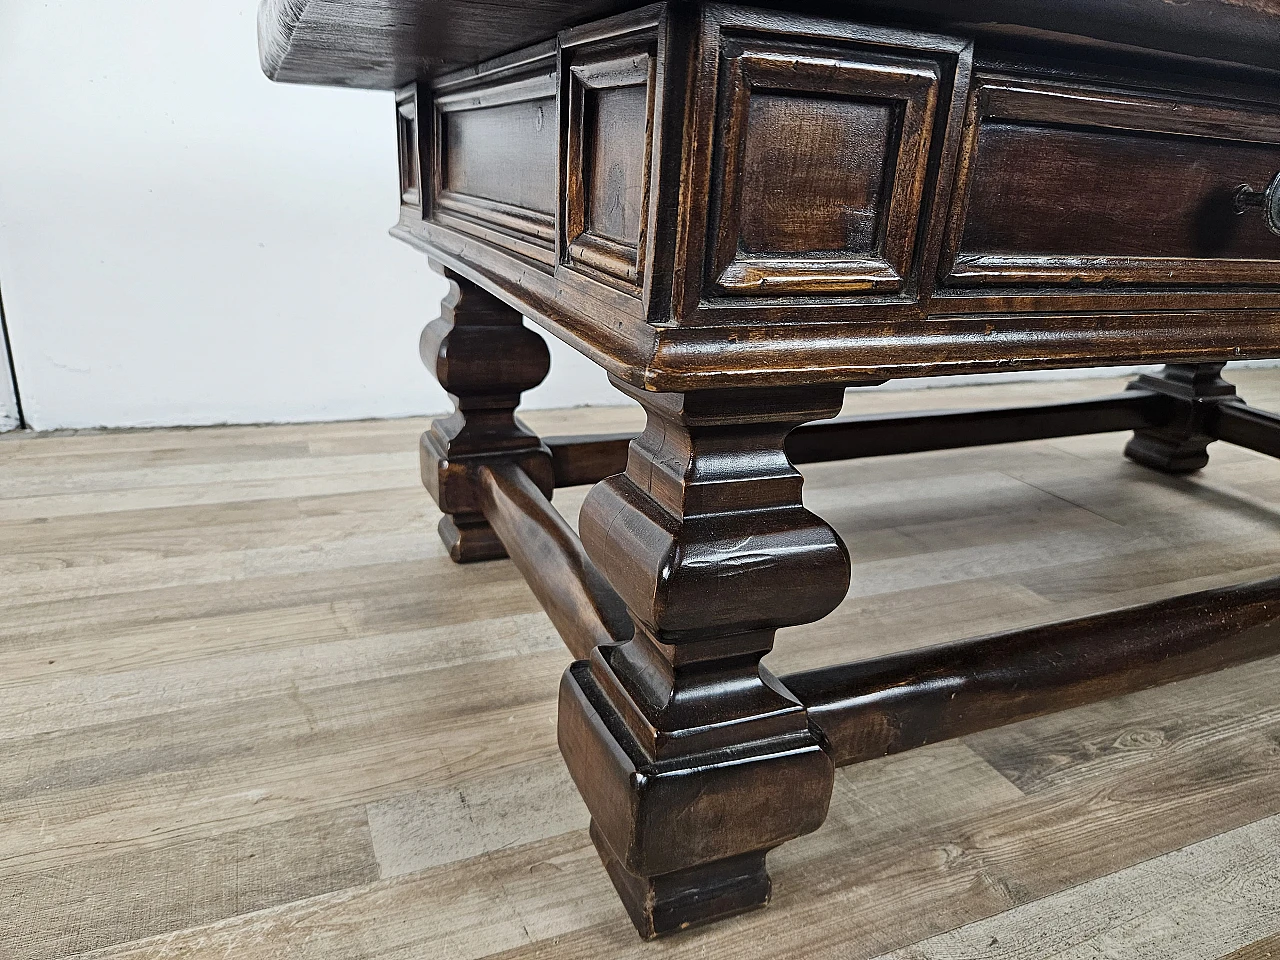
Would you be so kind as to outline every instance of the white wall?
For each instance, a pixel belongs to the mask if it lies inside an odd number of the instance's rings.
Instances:
[[[398,212],[392,94],[273,85],[258,72],[255,42],[255,0],[160,4],[151,0],[0,0],[0,277],[25,414],[36,429],[381,417],[443,411],[449,403],[417,358],[417,335],[436,313],[444,284],[421,255],[386,235]],[[597,369],[556,341],[552,377],[526,399],[531,407],[619,401]]]

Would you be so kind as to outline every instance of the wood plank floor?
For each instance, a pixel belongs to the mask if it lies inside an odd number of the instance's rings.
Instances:
[[[1264,958],[1280,955],[1280,658],[839,771],[828,824],[770,856],[776,898],[770,909],[652,945],[638,942],[586,837],[586,815],[555,750],[554,693],[568,656],[510,562],[454,567],[433,533],[438,514],[417,480],[417,420],[0,438],[0,959],[159,958],[474,960],[481,958],[1029,958]],[[1164,477],[1127,463],[1114,435],[806,467],[806,501],[839,528],[854,557],[853,586],[844,604],[822,623],[783,632],[769,665],[779,673],[1070,616],[1280,573],[1280,463],[1217,444],[1208,470],[1188,480]],[[1002,404],[1106,394],[1121,384],[1089,380],[850,395],[849,411]],[[544,434],[633,428],[632,409],[531,413],[526,419]],[[1280,410],[1280,370],[1234,374],[1254,404]],[[575,488],[555,498],[572,521],[586,491]]]

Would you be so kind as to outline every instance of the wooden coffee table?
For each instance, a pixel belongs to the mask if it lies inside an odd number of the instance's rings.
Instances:
[[[781,10],[687,2],[638,7],[627,0],[266,0],[260,22],[264,69],[276,80],[395,89],[402,207],[392,234],[424,251],[453,284],[440,316],[423,331],[422,356],[457,404],[422,437],[422,478],[445,515],[439,530],[457,562],[512,557],[575,656],[560,689],[559,746],[592,815],[592,838],[638,930],[651,937],[766,903],[766,852],[823,823],[836,767],[1280,652],[1280,578],[777,679],[760,665],[778,628],[817,621],[839,604],[849,584],[850,557],[834,529],[802,505],[800,463],[1132,429],[1126,455],[1149,468],[1176,473],[1200,470],[1215,439],[1280,455],[1280,418],[1246,406],[1220,374],[1227,359],[1280,356],[1280,0],[1008,0],[803,3]],[[835,419],[846,390],[895,378],[1160,361],[1169,365],[1118,395],[1047,407]],[[548,351],[523,314],[599,363],[649,414],[642,435],[538,438],[514,416],[521,395],[548,374]],[[548,502],[555,487],[592,483],[576,535]]]

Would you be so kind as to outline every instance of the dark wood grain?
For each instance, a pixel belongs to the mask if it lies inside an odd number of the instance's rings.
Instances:
[[[629,641],[634,630],[624,604],[587,557],[578,538],[534,482],[519,465],[509,461],[491,461],[478,465],[473,476],[483,514],[522,574],[576,660],[586,658],[597,645]]]
[[[769,849],[820,826],[829,803],[833,771],[810,732],[803,709],[760,665],[778,627],[817,620],[836,606],[848,586],[849,556],[833,529],[801,506],[801,479],[782,451],[785,436],[798,422],[832,415],[840,406],[839,390],[683,395],[631,392],[649,414],[647,430],[631,445],[626,473],[594,486],[583,508],[579,526],[587,552],[625,602],[636,625],[635,640],[598,650],[567,673],[561,688],[559,737],[562,753],[593,817],[593,839],[636,926],[645,937],[659,935],[765,903],[770,891],[762,860]]]
[[[856,415],[800,426],[788,435],[784,448],[793,465],[957,448],[1157,427],[1174,419],[1175,405],[1166,395],[1146,390],[1137,390],[1092,400],[1007,408]],[[546,437],[544,442],[552,454],[556,487],[565,487],[598,482],[625,470],[632,433],[594,436]],[[1267,431],[1272,415],[1242,407],[1230,409],[1239,426],[1216,428],[1219,437],[1256,449],[1273,441]],[[1232,437],[1224,436],[1222,429],[1235,429]]]
[[[569,487],[595,483],[625,471],[630,442],[636,438],[635,433],[615,433],[603,435],[548,436],[544,441],[552,453],[552,461],[556,487]]]
[[[439,190],[509,205],[549,215],[554,211],[557,148],[554,95],[554,88],[550,87],[543,95],[521,102],[497,104],[486,108],[442,111],[442,174]]]
[[[762,905],[771,894],[765,854],[822,823],[832,791],[833,767],[1221,667],[1280,649],[1279,579],[777,680],[761,664],[778,628],[815,622],[839,604],[849,582],[849,555],[834,529],[804,508],[796,464],[1132,428],[1128,457],[1171,474],[1201,469],[1215,439],[1280,454],[1280,418],[1248,408],[1219,373],[1227,360],[1280,355],[1280,241],[1260,214],[1280,170],[1279,0],[975,0],[971,3],[805,0],[778,10],[756,5],[464,1],[268,0],[262,9],[264,65],[278,79],[397,85],[401,217],[393,232],[445,267],[454,287],[422,350],[457,407],[423,436],[423,478],[445,515],[440,529],[456,561],[511,556],[576,656],[560,687],[559,747],[591,814],[591,837],[638,930],[652,937]],[[844,389],[901,377],[1160,361],[1123,396],[1062,405],[825,420],[839,410]],[[642,435],[537,440],[513,415],[521,394],[547,374],[548,350],[520,317],[524,313],[600,364],[649,417]],[[553,487],[592,482],[576,535],[548,502]]]
[[[782,677],[782,682],[804,703],[835,764],[850,764],[1248,662],[1280,653],[1280,577],[1239,586],[1200,592],[1114,612]]]
[[[656,115],[662,103],[658,62],[665,45],[665,18],[644,12],[619,21],[616,29],[597,37],[590,29],[564,37],[561,44],[562,97],[566,107],[563,118],[562,245],[566,264],[586,277],[617,286],[629,294],[638,296],[644,283],[650,218],[651,163],[654,152]]]
[[[1238,217],[1230,200],[1240,184],[1266,182],[1280,166],[1280,145],[1262,145],[1144,133],[1120,133],[995,122],[985,127],[979,137],[978,160],[983,172],[976,180],[961,246],[961,256],[1039,254],[1047,257],[1269,260],[1272,266],[1257,265],[1275,283],[1279,253],[1261,218]],[[1196,277],[1184,273],[1174,278],[1185,285]],[[1227,269],[1215,263],[1216,277]]]
[[[549,351],[539,335],[524,326],[520,314],[468,281],[445,271],[452,288],[441,304],[441,316],[424,328],[419,349],[423,360],[455,402],[453,415],[436,420],[420,440],[422,481],[443,512],[438,531],[455,562],[468,562],[505,557],[505,549],[483,515],[484,507],[471,474],[478,465],[494,460],[517,463],[548,496],[553,488],[550,452],[514,415],[522,392],[539,384],[549,371]]]
[[[686,138],[698,144],[681,165],[681,213],[686,226],[675,238],[677,263],[686,265],[673,284],[671,315],[680,325],[806,321],[837,303],[845,316],[874,309],[884,319],[916,302],[923,269],[916,239],[925,232],[931,249],[934,177],[950,169],[952,128],[959,120],[969,45],[959,38],[883,29],[854,22],[812,19],[726,7],[708,7],[701,25],[701,49],[690,84],[695,94]]]
[[[259,49],[263,70],[273,79],[290,82],[393,89],[415,78],[483,60],[550,37],[560,30],[621,11],[645,6],[643,0],[552,0],[485,2],[470,0],[263,0],[259,14]],[[961,4],[937,0],[813,0],[796,6],[819,15],[921,20],[996,37],[1025,37],[1029,28],[1059,37],[1077,37],[1092,43],[1162,51],[1274,68],[1275,24],[1280,8],[1274,0],[1204,0],[1175,4],[1159,0],[973,0]]]
[[[1092,400],[1009,408],[883,414],[846,417],[800,427],[788,437],[786,449],[791,462],[800,464],[1007,443],[1150,427],[1166,423],[1174,414],[1173,405],[1159,394],[1141,390]]]
[[[592,128],[591,144],[592,152],[585,176],[588,192],[585,207],[585,229],[605,239],[634,248],[639,245],[647,177],[646,167],[649,117],[647,83],[641,83],[595,91],[589,108]]]
[[[432,201],[424,211],[405,204],[395,233],[512,304],[631,384],[664,391],[878,381],[888,378],[1142,362],[1196,363],[1280,355],[1280,243],[1257,214],[1236,215],[1237,179],[1264,189],[1280,162],[1280,94],[1252,74],[1208,81],[1167,62],[1134,66],[1012,51],[987,52],[972,37],[739,7],[655,6],[561,33],[557,49],[548,43],[416,85],[418,104],[434,103]],[[525,128],[531,111],[557,111],[559,181],[549,184],[547,123],[535,134]],[[469,124],[486,136],[459,139],[449,123]],[[1157,174],[1157,188],[1131,186]],[[528,162],[512,162],[527,145]]]
[[[894,113],[886,104],[858,103],[832,97],[791,96],[763,93],[751,97],[747,118],[739,217],[739,241],[745,254],[824,252],[846,251],[867,254],[874,253],[881,230],[882,192],[885,182],[885,155],[892,142]]]
[[[790,48],[781,42],[726,41],[721,70],[728,89],[714,139],[721,161],[713,173],[719,213],[708,293],[731,295],[834,294],[901,291],[910,268],[943,68],[924,58],[858,56],[838,48]]]
[[[1233,198],[1242,184],[1267,184],[1280,168],[1280,112],[1192,97],[1154,96],[1125,88],[981,76],[975,86],[952,219],[949,283],[966,285],[1129,284],[1149,287],[1231,283],[1280,286],[1280,248],[1261,217],[1239,217]]]
[[[425,218],[524,258],[532,258],[549,267],[554,263],[559,137],[555,48],[544,46],[473,73],[434,85],[412,84],[400,95],[418,102],[430,134],[429,150],[421,151],[430,174],[427,201],[421,209],[410,207],[401,214],[420,222]]]

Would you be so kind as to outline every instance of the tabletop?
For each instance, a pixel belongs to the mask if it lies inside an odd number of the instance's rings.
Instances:
[[[263,0],[259,14],[259,41],[262,66],[269,77],[279,81],[392,90],[416,78],[443,73],[554,37],[559,30],[648,4],[639,0]],[[914,21],[978,32],[1066,34],[1096,42],[1133,46],[1275,69],[1280,59],[1280,0],[917,0],[802,0],[796,5],[818,15]]]

